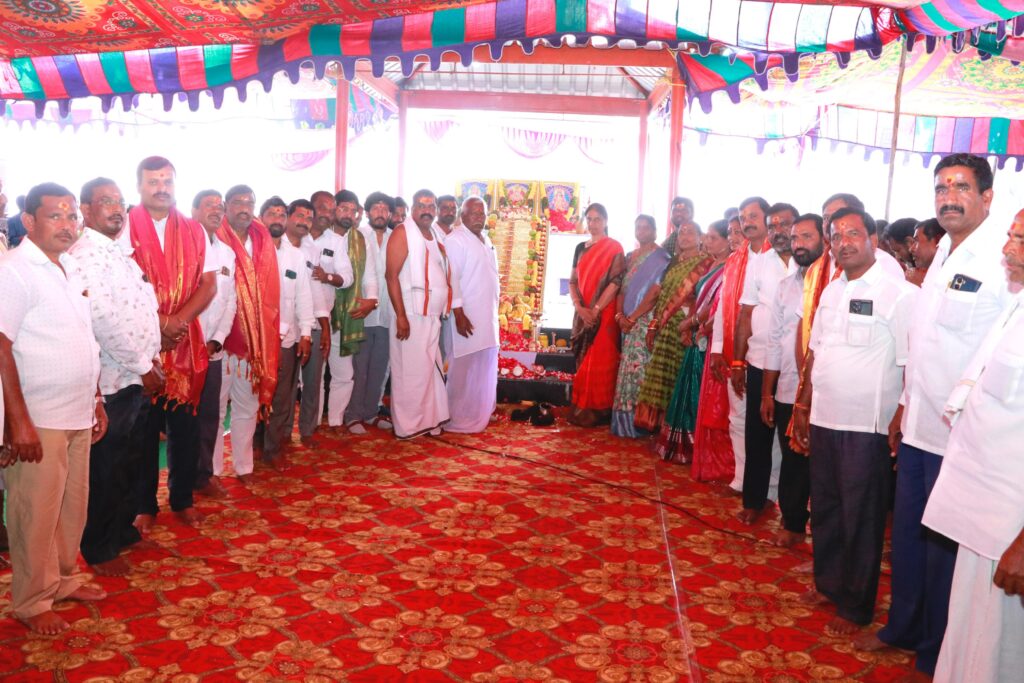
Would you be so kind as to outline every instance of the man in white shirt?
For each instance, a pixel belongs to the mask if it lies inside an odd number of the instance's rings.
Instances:
[[[455,224],[459,209],[457,199],[452,195],[441,195],[437,201],[437,217],[434,225],[442,234],[442,239],[445,240],[451,235],[456,228]]]
[[[921,520],[929,494],[941,467],[950,429],[941,416],[945,402],[982,340],[1011,297],[1001,273],[1003,234],[1000,226],[986,221],[993,194],[991,168],[985,158],[957,153],[941,160],[934,172],[936,217],[946,232],[923,282],[911,329],[911,344],[901,405],[890,426],[890,448],[897,454],[898,471],[892,533],[892,601],[887,625],[874,638],[866,637],[855,644],[868,649],[884,644],[917,651],[916,670],[926,675],[932,675],[945,628],[957,544],[922,527]]]
[[[330,318],[338,290],[351,284],[353,280],[352,269],[344,240],[331,227],[331,223],[326,221],[308,220],[303,223],[309,225],[308,233],[302,239],[301,248],[306,256],[306,272],[311,276],[314,313],[319,325],[315,325],[312,334],[312,349],[309,361],[301,368],[301,384],[303,388],[299,410],[299,429],[301,442],[310,445],[314,443],[314,434],[319,426],[323,415],[323,387],[324,366],[329,356],[332,342],[330,324]],[[324,194],[331,205],[337,205],[330,193],[317,192],[314,197]]]
[[[804,541],[809,514],[809,465],[807,455],[798,453],[791,448],[787,428],[790,423],[799,383],[799,368],[796,355],[797,337],[803,306],[804,275],[808,267],[823,255],[824,245],[822,217],[813,214],[805,214],[796,219],[791,232],[792,259],[799,268],[780,283],[771,310],[771,321],[765,360],[761,399],[761,421],[777,430],[778,444],[782,453],[778,487],[778,499],[783,525],[775,542],[779,547],[791,547]]]
[[[761,252],[747,267],[734,340],[734,358],[730,378],[734,393],[746,397],[744,444],[746,458],[743,482],[743,508],[738,517],[744,524],[753,524],[767,507],[768,500],[776,498],[781,454],[775,436],[775,428],[761,419],[761,402],[764,367],[771,328],[771,308],[780,281],[797,269],[791,257],[790,230],[799,213],[791,204],[778,203],[765,212],[768,223],[768,238],[771,248]]]
[[[393,310],[389,353],[392,371],[392,419],[396,436],[400,438],[411,438],[428,432],[434,435],[440,434],[442,425],[450,420],[439,343],[442,316],[450,315],[452,301],[459,299],[458,280],[454,277],[439,234],[432,227],[436,206],[434,194],[428,190],[419,190],[413,197],[411,218],[392,232],[387,249],[386,283]]]
[[[484,232],[487,216],[487,207],[479,196],[465,199],[461,214],[462,228],[451,233],[445,241],[445,247],[462,296],[452,302],[455,333],[450,340],[451,357],[448,368],[447,387],[450,421],[446,429],[453,432],[472,433],[482,432],[488,425],[496,404],[498,361],[498,308],[500,289],[495,250]]]
[[[1005,269],[1015,294],[982,343],[945,404],[944,417],[953,424],[940,471],[922,520],[927,527],[959,543],[949,602],[949,620],[935,672],[935,681],[966,681],[984,683],[1018,680],[1024,670],[1024,525],[1024,454],[1020,441],[1024,415],[1024,210],[1017,214],[1004,247]]]
[[[395,201],[381,192],[374,192],[367,197],[364,207],[369,220],[369,229],[362,229],[367,249],[367,260],[374,260],[378,292],[377,307],[364,318],[364,339],[356,353],[352,356],[353,376],[352,394],[344,414],[344,421],[351,433],[356,433],[367,424],[386,429],[392,428],[391,421],[379,416],[379,407],[389,367],[389,326],[392,313],[389,299],[386,295],[386,284],[385,279],[387,243],[390,235],[389,224]]]
[[[720,300],[713,319],[709,362],[714,373],[723,381],[730,379],[732,373],[741,374],[745,369],[745,362],[733,358],[735,347],[735,335],[747,270],[761,252],[768,250],[766,214],[771,207],[762,197],[751,197],[742,203],[739,217],[746,242],[732,253],[726,263],[722,282]],[[730,407],[729,418],[729,429],[735,464],[734,478],[729,486],[732,491],[741,493],[745,467],[745,437],[746,405],[742,394],[735,391],[735,386],[745,385],[745,374],[742,374],[743,380],[737,384],[727,380],[727,389]]]
[[[151,399],[163,390],[165,380],[159,359],[160,335],[156,295],[131,255],[130,245],[118,240],[126,222],[125,203],[117,185],[108,178],[96,178],[83,185],[80,198],[85,229],[68,253],[76,259],[80,274],[89,293],[93,334],[100,347],[100,368],[99,385],[108,417],[108,429],[104,438],[93,444],[90,452],[88,514],[80,546],[83,557],[95,573],[104,576],[125,576],[131,567],[120,555],[123,549],[141,540],[141,535],[133,525],[137,509],[135,493],[141,447]]]
[[[9,438],[0,458],[8,488],[7,514],[12,559],[11,612],[33,632],[51,636],[69,628],[69,624],[51,609],[54,602],[62,600],[100,600],[107,596],[103,590],[86,586],[76,573],[79,544],[87,515],[90,443],[104,437],[106,416],[97,384],[100,371],[99,349],[93,335],[88,292],[77,271],[76,260],[65,253],[75,240],[78,229],[77,202],[68,190],[51,182],[30,189],[22,215],[28,238],[0,260],[0,369]]]
[[[221,407],[231,402],[231,425],[232,464],[236,477],[246,486],[252,481],[253,463],[253,445],[257,422],[268,420],[277,382],[280,347],[280,286],[276,246],[268,229],[255,218],[255,196],[251,188],[245,185],[237,185],[225,192],[226,214],[216,236],[233,251],[235,262],[236,313],[231,331],[225,341],[227,360],[220,395]],[[223,458],[214,453],[214,474],[219,477],[224,473]]]
[[[276,249],[277,263],[280,276],[280,362],[278,367],[277,386],[264,438],[264,457],[271,462],[281,462],[283,458],[283,446],[289,442],[294,421],[296,397],[301,366],[309,361],[313,346],[311,334],[316,323],[311,279],[304,254],[300,247],[303,238],[308,235],[314,207],[309,202],[300,198],[287,207],[288,218],[283,230],[277,222],[271,225],[271,234]]]
[[[136,168],[140,202],[129,211],[129,230],[122,233],[122,239],[130,239],[133,257],[156,292],[161,332],[161,363],[166,379],[164,389],[149,411],[142,449],[137,497],[140,508],[134,524],[144,535],[156,521],[161,433],[166,433],[168,476],[169,506],[181,522],[191,525],[199,524],[205,516],[193,507],[193,489],[198,461],[199,423],[195,410],[200,398],[208,364],[205,339],[198,317],[215,295],[217,264],[208,259],[207,238],[203,228],[174,208],[176,173],[170,161],[162,157],[147,157]]]
[[[370,258],[369,235],[357,226],[355,217],[359,206],[358,198],[353,191],[342,189],[333,197],[336,203],[334,228],[342,243],[352,268],[352,280],[335,295],[331,320],[333,352],[329,356],[331,382],[328,400],[328,426],[337,428],[341,426],[354,389],[354,374],[353,357],[365,341],[365,318],[378,306],[377,258]],[[349,432],[356,435],[367,433],[361,423],[349,424]]]
[[[213,468],[214,458],[221,459],[223,455],[223,427],[226,411],[221,409],[220,396],[224,373],[223,362],[224,355],[223,346],[235,320],[237,300],[235,285],[235,257],[230,248],[215,236],[223,221],[225,207],[221,194],[215,190],[203,190],[197,194],[192,203],[192,218],[204,228],[208,237],[207,250],[216,266],[217,290],[215,296],[199,317],[206,341],[206,351],[209,357],[209,364],[198,407],[199,433],[199,458],[194,489],[197,494],[215,498],[223,497],[227,492]]]
[[[828,632],[839,635],[850,634],[873,621],[889,495],[891,470],[886,429],[897,407],[908,350],[908,329],[918,289],[885,270],[875,258],[877,235],[874,220],[862,210],[842,209],[832,216],[832,247],[843,274],[824,289],[813,325],[807,362],[811,378],[802,388],[794,406],[793,433],[800,445],[810,451],[811,522],[816,590],[803,597],[806,602],[830,601],[836,605],[836,617],[825,627]]]

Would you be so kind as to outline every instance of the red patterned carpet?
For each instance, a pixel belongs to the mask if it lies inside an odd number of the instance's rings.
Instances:
[[[901,653],[856,654],[845,639],[822,635],[829,611],[805,607],[797,599],[811,579],[791,572],[810,556],[778,550],[765,541],[777,527],[774,518],[751,532],[732,520],[738,501],[691,481],[686,467],[656,463],[642,445],[615,439],[602,430],[532,428],[501,420],[484,436],[449,435],[400,443],[376,429],[364,438],[338,440],[321,450],[294,449],[287,473],[257,470],[256,483],[247,490],[231,478],[229,501],[198,503],[210,518],[196,530],[163,515],[152,536],[157,548],[130,552],[135,572],[125,579],[99,579],[111,596],[100,604],[60,604],[59,611],[74,627],[58,637],[31,636],[11,618],[0,619],[0,679],[14,681],[350,681],[469,681],[477,683],[666,683],[672,681],[891,681],[908,671],[911,658]],[[0,575],[0,610],[8,612],[10,572]]]

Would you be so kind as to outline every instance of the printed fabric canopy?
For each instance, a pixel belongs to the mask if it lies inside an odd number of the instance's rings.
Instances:
[[[613,45],[635,46],[654,41],[693,53],[684,67],[701,75],[701,56],[726,59],[730,67],[747,67],[760,76],[776,60],[795,72],[800,54],[831,52],[842,63],[859,51],[878,57],[884,46],[906,36],[949,40],[957,51],[969,44],[992,53],[1003,52],[1009,38],[1024,34],[1024,0],[937,0],[925,3],[903,0],[878,3],[836,0],[766,2],[746,0],[505,0],[494,2],[440,0],[433,2],[350,0],[233,0],[0,0],[0,100],[33,100],[41,112],[46,101],[58,101],[66,112],[69,99],[96,95],[108,106],[119,97],[127,108],[137,93],[162,93],[168,106],[176,94],[183,94],[194,108],[204,90],[220,103],[225,88],[236,87],[244,97],[244,86],[255,79],[269,89],[274,75],[283,70],[296,79],[302,65],[312,64],[320,75],[330,61],[339,62],[349,81],[355,76],[356,61],[368,59],[379,76],[387,58],[398,58],[409,74],[417,57],[424,56],[436,67],[445,51],[453,51],[467,64],[475,47],[486,44],[497,58],[506,42],[519,41],[528,52],[538,41],[579,43],[596,38]],[[712,68],[721,88],[740,82],[725,70]]]

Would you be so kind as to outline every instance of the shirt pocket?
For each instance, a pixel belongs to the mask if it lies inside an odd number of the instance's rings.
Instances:
[[[982,379],[982,390],[1004,403],[1011,403],[1019,392],[1022,376],[1024,372],[1024,355],[1013,353],[1007,348],[998,348],[987,365]]]
[[[938,324],[947,329],[958,331],[969,330],[979,293],[948,289],[944,293],[938,311],[936,320]]]
[[[869,316],[857,314],[848,314],[847,318],[846,341],[849,346],[860,347],[870,346],[873,340],[875,323],[875,319],[873,315]]]

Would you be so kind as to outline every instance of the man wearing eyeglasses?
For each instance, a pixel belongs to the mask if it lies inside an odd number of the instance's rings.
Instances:
[[[127,223],[124,199],[118,187],[111,179],[97,178],[86,183],[81,190],[80,205],[85,228],[69,252],[78,261],[90,303],[93,333],[100,347],[100,373],[99,384],[109,419],[108,431],[90,450],[88,515],[81,543],[82,555],[95,573],[102,576],[125,576],[130,570],[128,563],[118,555],[123,549],[141,540],[141,535],[133,525],[137,509],[135,491],[142,441],[151,398],[163,390],[165,380],[160,360],[160,326],[155,292],[132,257],[131,244],[118,239]]]

